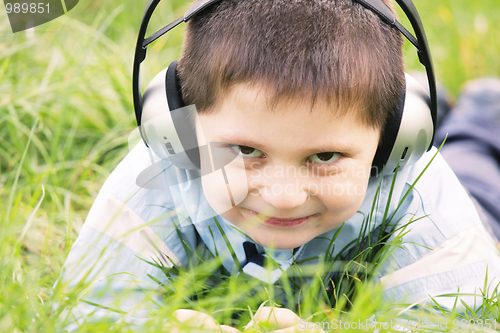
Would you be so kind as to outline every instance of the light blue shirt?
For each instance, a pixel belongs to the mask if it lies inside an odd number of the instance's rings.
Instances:
[[[200,179],[164,160],[155,165],[161,173],[162,180],[171,185],[166,189],[148,189],[137,186],[137,165],[147,154],[145,146],[140,142],[116,168],[105,182],[67,259],[60,281],[72,287],[83,279],[93,282],[81,299],[128,313],[126,319],[140,324],[156,306],[146,296],[145,291],[153,291],[151,296],[161,304],[162,298],[153,292],[159,286],[149,275],[163,283],[169,282],[161,270],[138,258],[158,260],[168,266],[173,262],[178,265],[186,265],[189,259],[182,241],[193,249],[202,245],[215,256],[215,248],[223,259],[223,267],[234,274],[239,273],[213,217],[213,212],[202,190]],[[393,252],[379,270],[376,278],[382,283],[386,299],[401,302],[427,302],[431,296],[455,292],[474,293],[484,286],[487,267],[489,282],[497,285],[500,274],[500,258],[494,242],[484,227],[472,202],[450,168],[439,153],[397,210],[399,203],[437,151],[434,147],[414,165],[407,167],[398,174],[389,207],[389,215],[401,226],[411,221],[400,247]],[[335,241],[334,256],[358,236],[365,216],[370,213],[377,188],[381,181],[380,196],[369,230],[375,230],[382,222],[392,182],[392,176],[370,179],[366,196],[357,214],[346,222]],[[260,252],[267,252],[285,271],[295,261],[324,255],[336,228],[296,249],[292,259],[292,250],[272,250],[258,246]],[[242,242],[250,240],[222,217],[215,215],[246,273],[265,281],[276,281],[281,274],[280,268],[270,273],[254,263],[247,265]],[[120,320],[120,314],[81,302],[70,312],[80,322],[107,317]],[[440,304],[452,308],[455,298],[442,298]],[[79,326],[74,321],[66,328],[71,331]],[[474,300],[470,297],[463,299],[473,305]]]

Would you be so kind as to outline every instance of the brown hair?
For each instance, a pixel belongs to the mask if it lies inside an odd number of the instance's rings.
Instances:
[[[394,105],[404,86],[404,70],[402,54],[402,38],[399,32],[381,21],[379,17],[352,0],[224,0],[188,22],[183,51],[178,67],[184,101],[188,104],[195,104],[199,112],[214,112],[213,108],[229,88],[237,83],[263,84],[271,94],[270,102],[274,106],[279,100],[309,97],[313,104],[320,98],[336,105],[338,110],[346,110],[354,106],[361,109],[358,117],[364,124],[376,128],[383,128],[388,114]],[[383,0],[386,4],[392,7],[391,0]]]

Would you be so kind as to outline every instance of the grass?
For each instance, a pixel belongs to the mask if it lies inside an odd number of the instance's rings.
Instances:
[[[33,32],[12,34],[5,11],[0,11],[0,135],[0,258],[0,326],[4,332],[50,332],[56,330],[52,307],[60,295],[49,296],[63,263],[104,180],[127,152],[127,137],[134,126],[131,90],[132,53],[144,3],[136,1],[82,1],[66,15],[37,28]],[[454,96],[466,80],[480,76],[500,74],[500,42],[497,37],[500,26],[500,5],[494,0],[473,1],[457,0],[414,0],[427,30],[437,75]],[[144,69],[145,83],[178,55],[182,37],[182,28],[151,46]],[[330,319],[345,318],[366,318],[384,306],[373,287],[362,285],[365,291],[353,303],[348,313],[340,311],[342,304],[337,302],[332,313],[321,314]],[[181,15],[188,6],[183,2],[163,0],[152,26],[159,27]],[[414,51],[408,47],[406,54],[408,67],[419,69]],[[107,324],[87,328],[92,332],[100,332]],[[270,299],[263,288],[256,300]],[[496,299],[490,299],[488,310],[497,309]],[[232,293],[236,288],[233,281],[227,288]],[[245,307],[242,321],[251,315]],[[258,306],[257,302],[250,306],[254,312]],[[172,308],[163,310],[165,316]]]

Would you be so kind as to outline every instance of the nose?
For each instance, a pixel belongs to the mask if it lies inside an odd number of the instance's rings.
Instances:
[[[263,200],[277,210],[289,210],[304,204],[308,197],[308,193],[300,183],[299,178],[286,178],[282,179],[266,179],[263,183],[263,185],[260,189],[260,193]]]

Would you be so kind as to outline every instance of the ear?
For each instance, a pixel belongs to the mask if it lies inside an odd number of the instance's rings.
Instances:
[[[429,102],[429,97],[426,91],[416,79],[405,73],[406,80],[405,91],[388,118],[384,132],[382,136],[381,143],[375,155],[372,167],[372,176],[379,176],[383,167],[385,175],[393,174],[399,162],[399,169],[413,164],[420,159],[430,145],[433,135],[434,126],[432,120]]]
[[[168,159],[176,166],[183,169],[199,169],[200,165],[200,158],[197,139],[196,135],[195,124],[197,117],[197,111],[195,105],[185,106],[182,100],[176,69],[177,61],[174,61],[170,66],[157,74],[149,84],[144,93],[143,99],[142,122],[142,131],[146,141],[156,155],[163,159]]]

